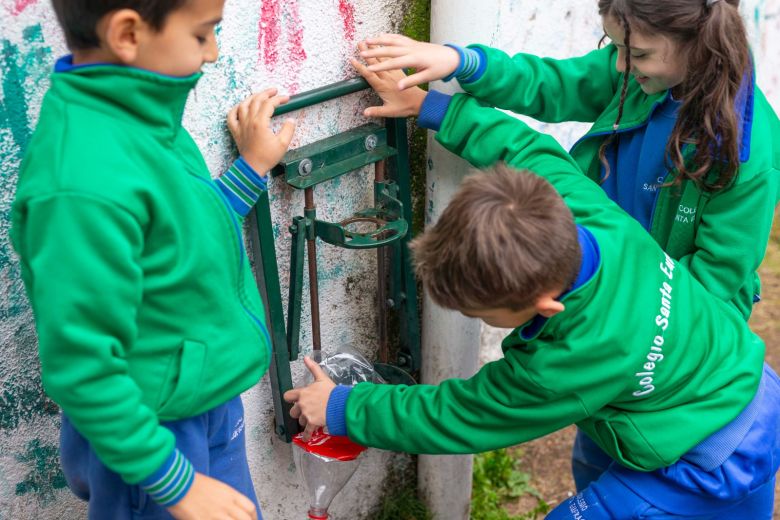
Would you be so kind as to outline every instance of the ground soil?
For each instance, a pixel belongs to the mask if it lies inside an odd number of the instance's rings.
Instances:
[[[575,432],[574,426],[525,444],[515,452],[520,456],[522,470],[532,475],[532,484],[546,502],[553,507],[573,494],[575,490],[570,470],[570,454]],[[751,328],[766,342],[766,360],[776,370],[780,371],[780,209],[775,220],[775,225],[765,259],[760,269],[763,301],[756,306],[750,321]],[[515,502],[506,505],[506,510],[512,514],[525,514],[538,506],[537,498],[530,496],[522,496]],[[774,520],[780,520],[780,500],[776,500]],[[780,496],[780,484],[776,488],[777,496]],[[536,517],[543,518],[544,514]]]

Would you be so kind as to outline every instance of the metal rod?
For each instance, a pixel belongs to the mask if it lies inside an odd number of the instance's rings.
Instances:
[[[388,363],[389,358],[388,343],[388,331],[386,311],[387,293],[386,287],[387,279],[387,268],[386,247],[379,247],[377,250],[377,267],[378,321],[378,354],[379,358],[382,363]],[[375,183],[379,183],[384,182],[386,177],[385,170],[385,160],[375,162]]]
[[[311,312],[312,336],[313,349],[317,351],[321,349],[320,317],[318,291],[317,261],[316,256],[316,236],[312,236],[311,238],[307,238],[307,254],[310,290]],[[308,188],[304,191],[305,195],[305,210],[313,211],[317,208],[314,203],[314,197],[313,188]],[[311,222],[312,227],[315,222]]]
[[[289,101],[285,104],[276,108],[273,116],[278,116],[353,93],[369,88],[368,83],[362,77],[358,77],[331,84],[292,96]]]

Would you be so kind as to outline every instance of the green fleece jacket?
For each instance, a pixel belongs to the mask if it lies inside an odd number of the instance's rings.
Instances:
[[[749,121],[750,137],[745,145],[749,151],[749,159],[741,164],[735,182],[730,188],[711,194],[703,192],[690,182],[661,188],[654,210],[650,233],[667,253],[686,267],[712,294],[725,301],[730,301],[746,318],[750,315],[755,295],[760,294],[760,284],[756,271],[764,256],[776,205],[780,199],[780,122],[759,88],[753,88],[752,126]],[[588,133],[574,145],[570,153],[580,167],[591,179],[600,180],[601,170],[597,149],[610,133],[617,118],[623,75],[616,70],[617,48],[611,44],[579,58],[556,60],[521,53],[511,57],[497,49],[476,45],[486,56],[486,71],[477,81],[462,84],[463,89],[493,106],[523,114],[545,122],[579,121],[593,123]],[[668,92],[646,95],[631,75],[619,131],[639,127],[646,123],[654,107],[666,98]],[[677,171],[669,171],[665,182],[674,180]]]
[[[200,75],[178,79],[118,66],[92,66],[54,75],[42,105],[39,122],[23,162],[12,212],[12,241],[21,259],[22,275],[35,315],[44,387],[106,465],[130,483],[140,482],[161,467],[174,451],[174,436],[158,422],[193,417],[225,402],[257,383],[269,364],[270,345],[262,302],[251,273],[241,236],[240,219],[212,180],[198,148],[181,124],[185,103]]]
[[[503,342],[504,359],[487,364],[470,380],[450,379],[437,386],[385,386],[359,383],[346,401],[346,423],[349,436],[360,444],[415,453],[473,453],[518,444],[576,423],[607,453],[624,466],[645,472],[672,464],[693,447],[734,419],[754,397],[760,379],[764,352],[763,342],[753,334],[734,307],[710,295],[683,263],[672,260],[633,218],[620,209],[593,181],[578,173],[578,164],[549,136],[537,133],[521,122],[462,94],[453,98],[436,139],[447,148],[480,168],[500,161],[537,173],[551,182],[571,209],[577,223],[592,232],[600,251],[600,264],[590,280],[561,299],[566,308],[535,331],[527,324],[513,331]]]

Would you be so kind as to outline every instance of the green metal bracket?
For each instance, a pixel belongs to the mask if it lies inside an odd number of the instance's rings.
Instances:
[[[312,299],[312,327],[313,349],[319,349],[319,314],[316,260],[316,243],[318,239],[330,245],[350,249],[376,249],[380,289],[378,297],[380,320],[379,349],[381,362],[375,364],[379,373],[391,383],[415,384],[411,374],[420,370],[420,339],[417,292],[409,255],[411,211],[411,184],[405,119],[387,119],[384,126],[368,124],[290,151],[271,174],[284,177],[289,186],[305,191],[306,204],[303,216],[295,216],[289,228],[291,236],[290,272],[287,320],[285,324],[268,194],[264,192],[249,219],[252,249],[261,257],[255,265],[255,275],[265,302],[273,346],[270,374],[276,422],[276,433],[288,443],[298,430],[297,422],[289,418],[289,407],[280,396],[292,387],[290,363],[298,358],[303,288],[304,257],[308,259],[310,292]],[[339,222],[326,222],[317,219],[313,190],[317,185],[375,163],[374,207],[359,211]],[[355,78],[294,96],[274,112],[276,116],[369,88],[363,78]],[[389,359],[388,336],[386,328],[388,311],[398,327],[394,359]]]
[[[288,152],[280,164],[272,170],[272,176],[285,175],[288,184],[298,189],[306,189],[392,156],[396,154],[396,150],[387,146],[387,129],[374,124],[368,124],[357,128]]]

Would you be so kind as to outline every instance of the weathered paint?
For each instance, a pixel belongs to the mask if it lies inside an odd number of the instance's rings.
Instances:
[[[258,48],[261,50],[264,63],[269,66],[275,66],[278,60],[278,49],[277,47],[281,31],[281,17],[280,0],[263,0],[261,8],[261,14],[259,22],[258,38]]]
[[[24,480],[16,484],[15,492],[18,497],[31,493],[36,494],[45,505],[55,499],[55,491],[66,487],[66,481],[58,463],[58,447],[54,445],[41,445],[40,439],[34,439],[27,444],[25,453],[16,455],[16,460],[21,463],[27,465],[30,469]]]
[[[37,2],[37,0],[15,0],[11,13],[15,16],[18,16],[24,10],[29,6]]]
[[[342,18],[344,30],[344,39],[348,41],[353,41],[355,36],[355,9],[353,4],[348,0],[339,0],[339,12]]]

